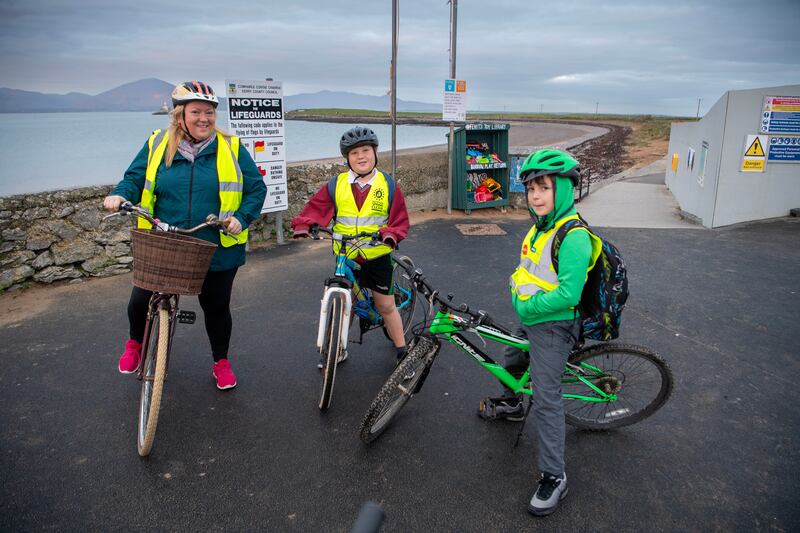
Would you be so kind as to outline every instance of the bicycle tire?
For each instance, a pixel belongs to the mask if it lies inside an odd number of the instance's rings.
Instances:
[[[419,337],[416,343],[403,360],[395,369],[381,388],[368,409],[362,421],[359,436],[366,445],[378,438],[385,430],[391,421],[405,405],[412,396],[418,392],[438,352],[438,342],[432,337]]]
[[[644,347],[630,344],[604,343],[582,349],[569,357],[569,364],[586,363],[603,371],[603,376],[589,380],[607,393],[614,392],[617,396],[617,401],[596,403],[573,399],[564,399],[566,422],[575,427],[591,430],[610,430],[634,424],[650,416],[663,406],[671,395],[674,381],[670,367],[658,354]],[[594,394],[582,382],[562,384],[562,392],[589,395]]]
[[[336,371],[338,355],[342,349],[341,342],[341,338],[343,315],[343,304],[342,300],[338,295],[334,295],[328,302],[327,323],[325,329],[325,335],[322,350],[323,365],[322,374],[322,383],[319,402],[319,409],[323,411],[328,409],[331,401]]]
[[[411,275],[415,268],[413,261],[410,257],[404,255],[402,256],[393,256],[394,263],[393,278],[395,303],[401,318],[404,336],[407,336],[412,323],[417,299],[417,291],[415,286],[411,280]],[[405,299],[405,294],[400,289],[410,292],[410,297],[408,305],[403,309],[399,309]],[[392,340],[384,324],[381,329],[387,339]],[[400,265],[401,261],[404,265]]]
[[[156,320],[151,320],[147,351],[140,399],[139,420],[137,436],[137,445],[139,456],[144,457],[150,455],[155,436],[160,409],[168,356],[170,333],[170,325],[168,309],[160,308]]]

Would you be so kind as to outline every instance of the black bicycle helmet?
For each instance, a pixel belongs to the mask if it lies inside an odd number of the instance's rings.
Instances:
[[[353,149],[359,146],[366,145],[370,145],[374,147],[377,152],[378,142],[378,138],[374,131],[366,127],[360,126],[355,126],[343,134],[340,140],[340,150],[343,156],[347,158],[348,153]]]
[[[519,178],[521,183],[524,184],[541,176],[550,175],[557,175],[569,178],[572,180],[573,185],[577,185],[580,175],[580,169],[578,161],[568,153],[564,151],[552,149],[543,149],[532,153],[526,159],[520,169]]]

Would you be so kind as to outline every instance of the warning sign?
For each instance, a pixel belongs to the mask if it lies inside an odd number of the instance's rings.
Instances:
[[[746,151],[744,155],[746,156],[765,157],[765,152],[762,146],[758,136],[756,136]]]
[[[741,172],[764,172],[766,157],[766,153],[765,146],[768,146],[767,135],[748,135],[745,142],[741,168]]]

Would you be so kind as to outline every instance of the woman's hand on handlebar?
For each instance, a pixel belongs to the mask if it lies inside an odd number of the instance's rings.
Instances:
[[[230,216],[223,220],[222,224],[226,231],[234,236],[242,232],[242,225],[236,217]]]
[[[127,201],[124,197],[117,195],[110,195],[105,198],[103,202],[103,206],[106,210],[114,212],[118,211],[122,203]]]

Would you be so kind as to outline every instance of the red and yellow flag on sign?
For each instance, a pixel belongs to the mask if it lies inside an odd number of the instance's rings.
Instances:
[[[257,167],[260,172],[262,176],[266,176],[267,170],[260,165],[257,164]],[[263,151],[263,146],[262,149]]]
[[[256,141],[254,144],[254,151],[257,152],[263,152],[265,149],[265,141]]]

